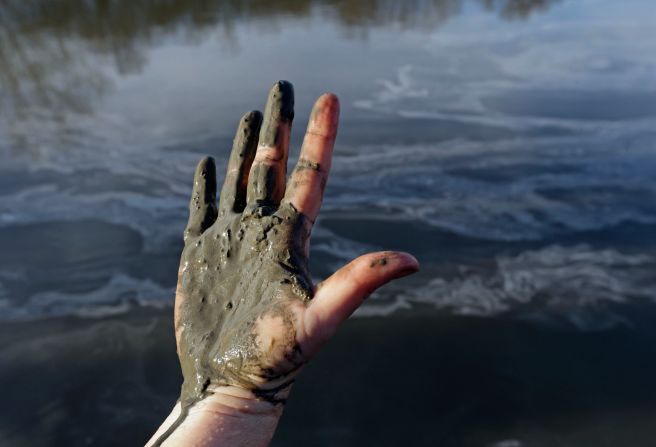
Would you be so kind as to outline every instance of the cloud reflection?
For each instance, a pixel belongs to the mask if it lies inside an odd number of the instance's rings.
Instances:
[[[110,2],[103,0],[54,0],[40,1],[8,0],[0,3],[0,109],[10,122],[23,124],[23,128],[12,126],[11,133],[29,132],[30,120],[44,118],[52,122],[64,121],[69,116],[92,113],[94,101],[112,89],[112,76],[140,72],[146,64],[149,50],[168,38],[182,39],[186,42],[200,42],[217,33],[228,41],[234,38],[233,30],[237,23],[255,21],[275,23],[291,19],[306,19],[318,15],[334,21],[347,30],[349,35],[361,35],[371,28],[394,25],[405,29],[421,27],[434,28],[456,15],[468,4],[480,7],[503,18],[525,18],[535,11],[542,11],[558,0],[416,0],[400,2],[391,0],[313,0],[272,2],[261,0],[210,1],[206,0],[156,0],[146,1],[118,0]]]

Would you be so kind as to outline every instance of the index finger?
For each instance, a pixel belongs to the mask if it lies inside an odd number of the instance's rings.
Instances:
[[[330,92],[319,97],[315,103],[311,114],[298,162],[292,173],[288,182],[284,200],[289,202],[299,211],[308,217],[311,221],[315,220],[320,208],[331,164],[332,156],[338,125],[340,107],[338,97]]]

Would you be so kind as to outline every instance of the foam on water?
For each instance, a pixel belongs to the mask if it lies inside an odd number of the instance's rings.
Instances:
[[[656,257],[639,254],[624,254],[612,249],[600,250],[584,245],[577,245],[568,247],[553,245],[537,250],[526,251],[515,256],[498,256],[491,267],[476,270],[463,265],[457,276],[451,278],[437,277],[423,285],[396,292],[392,297],[382,297],[382,304],[378,305],[375,300],[369,300],[356,314],[361,316],[388,315],[399,309],[408,309],[417,304],[426,305],[458,315],[491,316],[510,313],[517,317],[528,318],[559,317],[584,330],[599,329],[622,321],[608,305],[614,303],[624,303],[630,300],[641,300],[647,302],[656,302],[656,279],[653,275],[656,264]]]
[[[422,284],[418,282],[410,287],[388,287],[374,294],[356,313],[355,317],[387,316],[399,310],[408,310],[418,305],[431,307],[450,314],[490,317],[507,313],[514,317],[545,321],[556,318],[566,321],[582,330],[593,330],[624,322],[609,305],[639,300],[649,302],[656,302],[656,281],[653,276],[656,260],[652,255],[622,253],[611,249],[599,250],[585,245],[565,246],[553,245],[537,250],[528,250],[513,256],[498,256],[489,267],[460,266],[456,275],[433,278]],[[68,293],[49,291],[35,293],[24,305],[13,305],[0,285],[0,314],[2,320],[27,320],[59,316],[98,317],[125,313],[135,306],[171,306],[174,288],[165,288],[148,279],[138,279],[117,273],[102,287],[87,293]]]
[[[79,294],[56,291],[47,291],[33,294],[27,303],[17,306],[12,305],[10,301],[0,295],[0,320],[22,321],[46,318],[72,316],[87,318],[97,318],[126,313],[135,306],[146,306],[158,308],[163,308],[171,305],[175,290],[165,288],[148,279],[141,280],[121,274],[116,274],[105,285],[88,293]]]
[[[351,39],[332,21],[310,14],[307,23],[285,18],[280,30],[270,33],[271,42],[290,51],[289,77],[308,90],[331,87],[343,96],[344,117],[322,215],[330,220],[356,214],[376,223],[396,218],[466,239],[509,243],[532,241],[543,245],[508,255],[494,253],[487,271],[463,262],[461,276],[446,275],[434,265],[426,265],[418,280],[403,289],[390,286],[363,307],[357,315],[384,315],[421,304],[460,314],[491,316],[516,311],[555,310],[580,319],[578,310],[636,299],[652,299],[655,291],[647,271],[653,267],[653,247],[644,247],[645,253],[627,253],[620,247],[557,244],[558,239],[589,230],[611,230],[623,223],[656,224],[656,110],[652,104],[656,89],[656,42],[650,17],[633,12],[608,19],[609,4],[588,16],[535,15],[529,22],[498,23],[497,17],[467,9],[439,28],[416,31],[376,30],[369,39]],[[124,70],[116,60],[89,50],[79,36],[64,36],[56,47],[80,54],[80,65],[59,66],[53,85],[61,87],[62,78],[89,79],[72,98],[86,103],[72,111],[51,110],[35,100],[0,125],[0,230],[33,223],[79,222],[94,218],[139,232],[146,255],[171,250],[185,223],[193,167],[202,154],[213,153],[223,173],[233,130],[240,113],[260,104],[270,80],[250,69],[271,51],[255,44],[249,23],[236,26],[234,39],[253,49],[244,54],[205,34],[192,43],[174,33],[156,45],[140,47],[133,70]],[[5,264],[0,272],[0,319],[23,319],[70,315],[98,316],[127,311],[133,305],[159,306],[171,302],[172,290],[156,281],[156,271],[135,279],[127,270],[93,272],[99,278],[110,277],[91,292],[67,293],[44,286],[27,297],[14,295],[20,284],[28,284],[26,264]],[[322,271],[331,271],[361,253],[388,247],[349,238],[324,226],[320,218],[314,232],[313,252],[322,258]],[[263,92],[216,90],[245,72],[243,85],[261,85]],[[31,34],[20,35],[27,46],[49,54],[56,50]],[[367,59],[371,64],[353,64],[347,80],[336,77],[330,67]],[[400,232],[388,235],[390,245],[402,245],[405,235]],[[182,70],[180,61],[202,63],[202,70]],[[311,99],[299,93],[299,111],[308,110]],[[323,52],[315,51],[317,42],[332,42]],[[314,40],[307,37],[309,24],[315,34]],[[303,60],[300,69],[291,60]]]

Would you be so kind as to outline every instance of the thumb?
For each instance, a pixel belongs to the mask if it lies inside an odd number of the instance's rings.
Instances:
[[[309,338],[310,344],[318,347],[331,337],[339,325],[351,315],[373,291],[392,280],[406,276],[419,271],[418,261],[409,253],[384,251],[363,255],[350,262],[317,286],[314,297],[305,313],[304,321],[306,334]]]

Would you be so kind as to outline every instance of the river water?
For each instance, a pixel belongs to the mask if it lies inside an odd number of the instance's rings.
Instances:
[[[655,445],[651,422],[656,414],[656,290],[656,32],[656,13],[650,0],[486,0],[246,1],[10,0],[0,5],[0,316],[0,385],[9,390],[0,418],[0,441],[8,445],[120,445],[141,444],[174,402],[179,380],[169,321],[193,169],[200,156],[213,154],[222,173],[238,118],[252,108],[262,109],[269,86],[280,78],[295,85],[296,105],[292,155],[297,152],[313,99],[326,90],[339,94],[342,104],[342,119],[324,205],[312,237],[312,272],[318,281],[352,258],[370,250],[399,249],[414,253],[423,266],[419,274],[384,288],[364,304],[343,334],[301,379],[274,443],[281,445],[464,445],[501,447]]]

